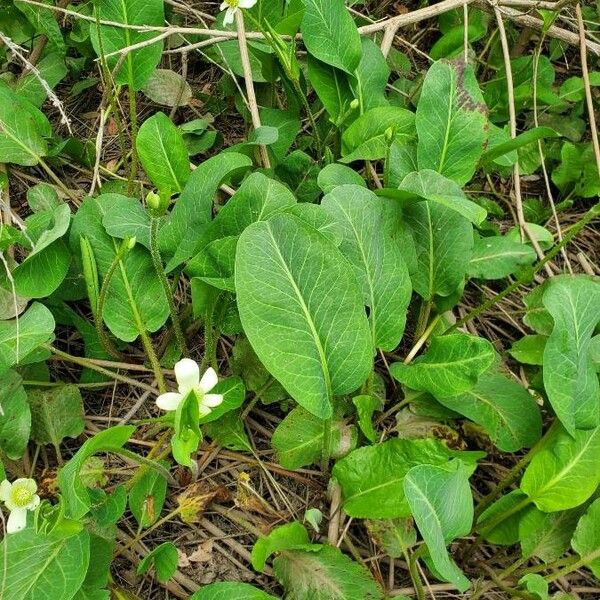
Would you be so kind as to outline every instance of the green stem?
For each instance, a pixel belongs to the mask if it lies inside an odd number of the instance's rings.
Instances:
[[[587,565],[596,559],[600,557],[600,548],[595,550],[595,551],[584,557],[582,557],[554,573],[545,577],[545,580],[550,583],[575,571]]]
[[[138,163],[138,158],[136,146],[136,140],[138,131],[137,114],[137,101],[133,83],[133,76],[131,66],[129,66],[128,101],[129,99],[129,110],[131,133],[131,157],[130,170],[128,182],[128,193],[132,194],[134,190],[134,183],[137,177]]]
[[[419,572],[417,563],[419,558],[423,553],[426,546],[422,545],[414,552],[410,556],[407,560],[410,575],[417,599],[418,600],[425,600],[425,594],[422,581]]]
[[[159,463],[155,461],[139,455],[129,450],[122,448],[110,450],[114,453],[129,459],[137,463],[141,466],[152,469],[156,471],[172,484],[176,484],[169,471]]]
[[[540,260],[529,270],[518,276],[516,280],[510,285],[468,313],[461,319],[454,324],[447,332],[451,332],[484,313],[490,308],[509,295],[519,287],[530,282],[535,274],[542,269],[545,265],[556,257],[558,253],[572,241],[579,233],[584,228],[595,218],[600,216],[600,202],[588,210],[584,216],[567,230],[564,231],[563,240],[557,244]]]
[[[163,267],[163,264],[158,247],[158,227],[160,219],[154,216],[151,217],[150,243],[151,255],[155,269],[164,291],[169,307],[172,325],[177,342],[183,355],[186,355],[186,344],[179,317],[174,301],[173,294]]]
[[[323,473],[327,475],[329,471],[329,464],[331,453],[331,429],[332,419],[323,419],[323,442],[321,462],[321,468]]]

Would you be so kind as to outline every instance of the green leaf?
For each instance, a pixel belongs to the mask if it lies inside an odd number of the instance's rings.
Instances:
[[[273,554],[281,552],[285,550],[302,549],[310,545],[310,540],[307,532],[305,528],[301,523],[294,521],[274,528],[268,535],[257,540],[252,549],[251,560],[253,568],[257,571],[264,572],[266,562]]]
[[[360,36],[354,23],[344,4],[344,0],[304,0],[305,11],[301,26],[303,41],[309,53],[316,58],[325,63],[352,74],[358,66],[361,56],[361,43]]]
[[[160,60],[163,48],[163,41],[157,42],[128,52],[122,61],[120,53],[105,59],[108,67],[112,72],[116,83],[120,85],[132,85],[134,90],[140,90],[148,80]],[[145,25],[160,27],[164,25],[164,0],[105,0],[98,5],[96,14],[100,20],[115,22],[119,24],[141,26]],[[119,26],[99,25],[93,23],[90,27],[90,38],[96,54],[100,57],[149,40],[156,36],[156,31],[141,31]],[[115,73],[115,67],[119,64],[120,68]]]
[[[504,452],[514,452],[523,448],[533,446],[541,436],[542,422],[539,409],[535,401],[528,391],[512,379],[500,373],[487,372],[480,376],[473,388],[457,396],[439,398],[441,404],[467,417],[484,428],[496,446]]]
[[[159,190],[174,193],[181,192],[191,173],[187,151],[182,134],[165,113],[159,112],[145,121],[140,128],[136,140],[136,147],[143,167],[152,182]]]
[[[48,342],[54,332],[55,322],[51,312],[43,305],[37,302],[32,304],[26,312],[17,319],[0,322],[0,374],[19,363],[42,344]]]
[[[102,452],[120,450],[127,442],[135,430],[135,426],[116,426],[104,430],[96,434],[85,442],[63,468],[59,471],[58,478],[59,487],[65,501],[67,516],[74,519],[79,519],[88,513],[91,507],[91,501],[90,494],[80,475],[81,470],[87,460],[95,454]]]
[[[581,517],[574,534],[571,543],[572,547],[578,554],[582,563],[588,566],[596,577],[600,577],[600,499],[597,499],[590,505],[585,514]]]
[[[523,476],[520,487],[529,497],[539,509],[545,512],[551,512],[573,508],[585,502],[595,490],[600,480],[597,466],[600,459],[600,428],[587,431],[575,431],[572,437],[564,429],[559,429],[546,446],[534,456]]]
[[[83,432],[85,426],[83,402],[81,394],[78,387],[74,385],[63,385],[47,391],[39,390],[31,390],[28,395],[28,401],[31,409],[32,427],[32,439],[39,444],[51,444],[57,449],[65,437],[75,438]]]
[[[170,69],[155,69],[142,88],[143,93],[155,103],[171,107],[185,106],[189,103],[193,95],[191,87],[181,75]]]
[[[501,279],[516,272],[520,266],[532,264],[537,258],[536,253],[532,247],[504,236],[493,236],[489,237],[476,237],[473,252],[468,268],[468,276],[486,279]]]
[[[158,580],[163,583],[167,582],[174,574],[177,569],[178,557],[178,552],[176,546],[170,542],[164,542],[147,554],[139,564],[137,568],[137,574],[140,575],[147,573],[152,566],[154,566]]]
[[[198,245],[202,239],[202,226],[210,222],[212,215],[213,198],[218,188],[224,180],[249,167],[252,163],[251,159],[244,155],[231,152],[223,154],[210,158],[198,166],[189,178],[185,187],[165,224],[159,232],[159,245],[162,252],[172,257],[167,266],[167,272],[172,270],[195,254]]]
[[[199,405],[197,395],[192,391],[186,395],[186,396],[177,408],[174,418],[174,433],[171,439],[172,454],[174,459],[181,465],[192,468],[192,460],[191,455],[197,451],[202,436],[199,426]]]
[[[23,386],[21,377],[16,371],[9,371],[2,374],[0,381],[0,449],[9,459],[18,460],[23,456],[29,440],[31,424],[31,416],[27,400],[27,395]]]
[[[235,411],[230,411],[217,420],[206,424],[204,428],[206,435],[213,439],[216,443],[231,450],[252,452],[253,450],[244,428],[244,423],[240,415],[240,410]]]
[[[519,520],[519,537],[522,553],[524,558],[536,557],[548,563],[558,559],[566,552],[576,526],[582,513],[582,507],[565,511],[545,513],[534,507],[530,508]]]
[[[353,77],[349,83],[356,99],[358,99],[361,114],[369,109],[387,105],[388,101],[385,94],[387,83],[391,72],[383,55],[379,46],[369,38],[362,38],[362,55]]]
[[[501,497],[490,506],[483,511],[478,520],[477,525],[477,532],[487,541],[494,544],[503,545],[511,545],[519,542],[519,526],[520,520],[532,508],[526,495],[518,488]],[[509,514],[511,518],[500,518],[504,514]]]
[[[286,469],[293,470],[316,463],[322,455],[324,428],[324,421],[310,413],[301,407],[296,407],[284,418],[274,431],[271,441],[272,446],[276,453],[278,462]],[[331,429],[331,439],[330,443],[331,453],[334,458],[343,449],[349,450],[355,443],[355,430],[352,426],[348,427],[343,421],[333,420],[330,425]]]
[[[150,238],[151,220],[148,212],[137,199],[122,197],[120,201],[111,206],[111,210],[105,213],[102,218],[102,224],[110,236],[121,239],[136,237],[136,242],[150,250]]]
[[[138,524],[142,528],[147,528],[157,521],[159,517],[166,498],[167,482],[164,476],[155,470],[145,470],[140,477],[136,479],[131,487],[128,498],[130,509]]]
[[[50,89],[54,89],[59,82],[67,75],[67,69],[64,58],[55,52],[44,56],[37,65],[39,71],[39,75],[47,84]],[[47,91],[42,84],[39,78],[33,73],[28,73],[18,79],[15,89],[18,95],[30,101],[34,106],[39,107],[43,104],[47,97]],[[51,19],[56,25],[56,21],[53,15],[48,11]],[[46,12],[40,9],[39,13]]]
[[[468,268],[473,246],[473,228],[470,222],[455,211],[433,202],[425,201],[412,204],[403,208],[406,226],[414,244],[416,259],[414,263],[407,261],[414,290],[426,300],[433,300],[435,295],[450,297],[462,283]]]
[[[488,163],[493,161],[500,157],[519,149],[533,142],[546,138],[557,138],[562,136],[549,127],[534,127],[505,142],[493,145],[483,154],[482,161]]]
[[[201,417],[200,423],[203,424],[218,420],[225,414],[241,407],[245,400],[246,392],[243,382],[239,377],[231,377],[219,380],[218,384],[210,392],[223,395],[223,400],[220,405],[212,409],[208,415]]]
[[[379,600],[383,598],[383,594],[367,569],[343,554],[337,547],[327,546],[322,546],[320,550],[312,552],[293,550],[284,552],[274,560],[273,567],[277,578],[282,584],[287,593],[286,597],[295,600],[346,600],[350,599],[371,600]]]
[[[589,429],[600,425],[600,385],[590,353],[591,338],[597,325],[600,321],[600,283],[585,276],[579,277],[564,276],[551,280],[543,296],[543,303],[554,320],[554,328],[545,345],[543,363],[544,386],[550,402],[559,419],[570,433],[574,433],[576,428]]]
[[[535,598],[538,600],[549,600],[548,589],[549,584],[541,574],[530,573],[522,577],[519,581],[519,585],[530,593]]]
[[[260,360],[299,404],[317,416],[327,418],[331,416],[333,396],[351,392],[363,383],[371,369],[373,351],[363,304],[358,286],[337,248],[319,233],[291,215],[277,215],[269,221],[251,224],[242,234],[238,243],[236,261],[236,286],[240,316],[246,334]]]
[[[351,112],[350,105],[353,99],[352,92],[348,80],[348,76],[343,71],[318,60],[308,53],[307,60],[308,69],[307,74],[308,78],[318,97],[329,115],[331,121],[335,124],[343,122],[344,118]]]
[[[323,199],[322,206],[336,221],[342,228],[344,237],[340,246],[340,250],[352,265],[357,279],[361,285],[364,303],[369,307],[369,320],[372,338],[375,347],[390,351],[397,347],[403,336],[407,310],[412,290],[408,273],[400,248],[386,232],[384,226],[385,216],[382,201],[370,191],[363,187],[352,185],[344,185],[336,188]]]
[[[337,163],[331,163],[323,168],[319,173],[317,181],[319,186],[325,195],[330,193],[337,187],[343,185],[358,185],[366,188],[367,186],[361,175],[351,168]]]
[[[431,339],[429,348],[425,354],[419,357],[411,364],[395,363],[390,366],[390,372],[393,377],[410,388],[421,391],[427,391],[437,398],[448,398],[464,392],[474,387],[480,375],[486,371],[494,361],[495,353],[494,348],[490,342],[482,338],[460,333],[441,336],[436,336]]]
[[[278,600],[278,599],[249,584],[236,582],[218,582],[203,587],[191,596],[189,600],[231,600],[233,597],[236,600]]]
[[[406,475],[404,482],[404,491],[417,526],[428,548],[431,560],[437,573],[445,580],[451,582],[463,593],[470,585],[470,582],[451,559],[446,548],[447,544],[457,537],[465,536],[470,532],[473,519],[473,501],[469,483],[469,471],[463,463],[457,460],[445,466],[429,465],[414,466]]]
[[[381,401],[376,397],[369,395],[360,395],[354,397],[352,401],[356,408],[358,416],[358,423],[362,432],[370,442],[375,443],[377,439],[377,433],[374,428],[372,420],[373,415],[376,410],[381,409],[382,405]]]
[[[54,535],[38,535],[32,526],[18,533],[6,536],[0,547],[0,562],[6,565],[5,574],[3,578],[3,590],[10,590],[10,600],[35,600],[49,597],[50,591],[53,598],[68,600],[74,597],[84,581],[90,559],[89,533],[85,530],[69,537]]]
[[[415,116],[411,111],[395,106],[384,106],[370,109],[354,121],[342,135],[342,158],[340,162],[349,163],[358,160],[378,160],[386,156],[393,141],[405,144],[412,140],[415,135]]]
[[[332,474],[342,487],[343,507],[348,516],[378,519],[410,516],[410,509],[404,494],[403,481],[410,468],[423,464],[444,464],[457,455],[470,464],[481,457],[482,453],[463,453],[450,450],[440,442],[431,438],[411,440],[405,439],[393,439],[376,445],[359,448],[337,462],[333,469]]]
[[[155,332],[165,323],[169,311],[168,304],[148,251],[140,245],[136,245],[119,263],[110,281],[103,316],[107,326],[116,337],[127,342],[133,342],[139,335],[140,323],[146,331]],[[74,252],[78,251],[80,235],[85,235],[92,247],[96,261],[99,274],[105,278],[118,252],[120,244],[108,235],[102,224],[103,220],[113,209],[123,211],[132,200],[118,194],[103,194],[95,198],[88,198],[83,202],[73,220],[70,235],[70,243]]]
[[[370,520],[364,521],[370,536],[377,545],[382,547],[389,556],[393,558],[400,558],[405,557],[407,550],[416,544],[417,539],[416,532],[412,518],[404,518],[379,520]]]
[[[417,149],[419,169],[431,169],[453,180],[461,187],[472,178],[483,151],[487,138],[487,110],[471,65],[465,66],[463,59],[459,61],[438,61],[429,68],[424,81],[419,102],[417,106],[415,122],[418,136],[418,145]]]
[[[428,168],[407,174],[399,186],[400,190],[413,194],[423,199],[440,204],[457,212],[476,225],[480,225],[485,220],[487,213],[485,209],[468,199],[460,187],[453,181]]]
[[[62,34],[58,23],[52,10],[45,10],[40,7],[28,4],[20,0],[15,0],[14,4],[27,18],[37,32],[45,35],[48,40],[48,46],[51,51],[54,51],[64,56],[66,49]],[[49,2],[44,2],[51,5]]]
[[[547,338],[545,335],[534,334],[532,335],[527,335],[513,343],[511,349],[508,351],[510,355],[522,364],[536,365],[540,366],[543,365],[543,356]]]
[[[12,163],[24,166],[32,166],[37,165],[41,157],[45,156],[48,151],[48,146],[45,138],[49,136],[50,126],[46,117],[31,104],[14,93],[4,82],[0,82],[0,163]]]

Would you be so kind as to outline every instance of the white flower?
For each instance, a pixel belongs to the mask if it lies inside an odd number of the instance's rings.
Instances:
[[[37,484],[33,479],[23,478],[15,480],[12,484],[7,480],[0,482],[0,500],[4,502],[6,507],[10,512],[7,522],[6,531],[9,534],[18,532],[25,528],[26,524],[28,510],[32,511],[36,509],[40,503],[40,497],[36,494],[37,490]]]
[[[175,364],[174,370],[178,386],[178,392],[170,392],[162,394],[157,398],[156,403],[159,408],[168,411],[172,411],[176,410],[187,395],[192,391],[195,393],[199,406],[199,412],[201,417],[209,414],[213,408],[222,403],[224,397],[220,394],[213,394],[207,393],[214,388],[218,381],[217,375],[214,369],[209,368],[200,379],[199,367],[196,362],[188,358],[184,358]]]
[[[226,10],[226,12],[223,23],[225,26],[233,23],[235,14],[238,8],[242,8],[247,9],[252,8],[256,4],[257,0],[226,0],[222,2],[220,7],[220,11]]]

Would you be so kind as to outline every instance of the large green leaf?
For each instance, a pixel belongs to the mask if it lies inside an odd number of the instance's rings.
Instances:
[[[457,212],[475,224],[480,225],[485,219],[487,215],[486,210],[468,199],[460,187],[453,181],[431,169],[424,169],[407,174],[399,186],[400,190],[413,194],[423,199],[440,204]]]
[[[348,80],[348,75],[341,70],[320,61],[308,54],[307,63],[308,67],[307,74],[309,80],[316,93],[329,115],[330,119],[333,123],[340,123],[343,119],[350,111],[350,105],[353,99],[352,92]]]
[[[52,10],[46,10],[40,7],[29,4],[21,0],[15,0],[14,5],[25,15],[36,31],[46,36],[48,40],[48,48],[64,56],[66,49],[60,27]]]
[[[164,0],[104,0],[98,4],[97,15],[100,20],[110,21],[124,25],[147,26],[164,26]],[[122,64],[115,76],[116,84],[132,84],[134,90],[140,90],[147,81],[159,62],[162,53],[163,45],[162,40],[127,53],[123,62],[120,54],[114,55],[106,59],[108,67],[113,70],[118,64]],[[90,28],[90,37],[96,54],[100,57],[149,40],[156,36],[156,31],[140,31],[126,27],[93,24]]]
[[[446,398],[460,394],[474,387],[480,375],[486,371],[494,361],[495,353],[494,348],[490,342],[482,338],[460,333],[432,337],[429,349],[425,354],[417,358],[412,364],[396,363],[390,366],[390,371],[393,377],[410,388],[421,391],[427,391],[437,398]]]
[[[473,501],[469,483],[469,469],[458,460],[444,466],[432,465],[421,465],[413,467],[406,475],[404,482],[404,491],[417,526],[428,548],[431,560],[437,573],[444,579],[453,583],[461,591],[465,591],[470,585],[469,581],[452,560],[445,546],[457,537],[464,536],[470,532],[473,519]]]
[[[169,311],[167,301],[153,265],[149,252],[140,245],[136,245],[119,263],[110,281],[103,316],[107,326],[116,337],[130,343],[138,337],[141,325],[149,332],[157,331],[165,322]],[[102,224],[103,220],[112,210],[129,205],[132,199],[116,194],[104,194],[94,198],[88,198],[82,204],[73,220],[70,236],[70,243],[74,253],[79,247],[79,237],[84,234],[93,248],[99,274],[104,278],[111,266],[119,249],[120,243],[108,235]],[[138,324],[136,312],[140,320]]]
[[[340,250],[353,266],[357,278],[362,288],[364,302],[369,308],[369,319],[374,347],[390,351],[397,347],[402,337],[406,320],[406,314],[412,291],[409,277],[400,248],[385,231],[384,224],[385,216],[382,201],[370,191],[363,187],[355,185],[345,185],[337,187],[323,199],[322,205],[341,227],[344,235]]]
[[[393,439],[380,444],[357,449],[335,464],[332,474],[341,485],[344,511],[349,515],[355,517],[379,519],[410,516],[410,509],[405,496],[403,484],[405,476],[411,468],[421,464],[440,465],[447,463],[452,457],[459,456],[471,463],[483,455],[479,453],[463,453],[450,450],[439,441],[432,439]]]
[[[600,577],[600,498],[591,504],[580,520],[575,531],[571,544],[573,548],[579,555],[581,561],[588,565],[596,577]]]
[[[143,167],[152,182],[158,189],[173,193],[177,193],[182,190],[190,175],[191,171],[186,147],[184,143],[182,133],[164,113],[160,112],[145,120],[140,128],[136,140],[136,147]]]
[[[416,292],[427,300],[432,300],[435,295],[446,296],[453,294],[463,281],[468,268],[473,246],[473,227],[469,221],[455,211],[439,204],[429,201],[412,203],[404,207],[405,223],[414,243],[416,258],[414,264],[408,263],[412,283]]]
[[[354,23],[344,4],[344,0],[304,0],[305,11],[301,26],[304,44],[311,55],[323,62],[352,74],[357,67],[361,57],[361,43],[360,36]]]
[[[33,527],[29,527],[19,533],[8,535],[0,546],[0,562],[6,566],[2,582],[2,589],[8,593],[11,600],[42,600],[50,597],[63,600],[71,600],[79,590],[85,578],[90,557],[89,533],[85,530],[69,537],[38,534]]]
[[[4,373],[7,369],[18,364],[41,344],[48,342],[54,332],[55,322],[51,312],[43,304],[33,303],[26,312],[17,319],[0,322],[0,374]]]
[[[505,236],[493,236],[489,237],[476,237],[473,252],[468,268],[468,276],[485,279],[501,279],[517,271],[520,266],[532,264],[536,260],[537,256],[534,250],[531,246],[511,239]]]
[[[372,367],[373,348],[360,290],[345,260],[334,245],[318,232],[291,215],[278,215],[269,221],[251,224],[242,234],[237,245],[235,284],[238,296],[238,306],[243,327],[257,355],[267,368],[302,406],[317,416],[327,418],[331,416],[333,396],[351,392],[363,383]]]
[[[253,568],[259,572],[264,572],[267,560],[274,554],[287,550],[299,549],[303,549],[310,545],[310,541],[308,533],[305,527],[297,521],[292,522],[276,527],[267,535],[258,539],[255,543],[252,549],[251,560]]]
[[[31,390],[28,395],[28,401],[32,414],[32,439],[39,444],[52,444],[56,449],[65,437],[75,438],[83,432],[85,426],[83,402],[81,393],[76,385],[63,385],[47,390]]]
[[[416,125],[418,137],[417,153],[419,169],[432,169],[446,176],[462,186],[472,178],[486,143],[487,110],[471,65],[466,65],[462,59],[454,62],[438,61],[432,65],[426,75],[416,113]]]
[[[23,386],[21,377],[16,371],[9,371],[1,375],[0,382],[0,449],[9,459],[16,460],[21,458],[28,444],[31,425],[31,415],[27,401],[27,395]]]
[[[212,215],[213,198],[218,188],[225,179],[248,168],[252,163],[250,158],[241,154],[231,152],[212,157],[198,166],[189,178],[169,217],[159,233],[159,245],[162,252],[172,257],[167,265],[167,271],[172,270],[194,255],[202,241],[203,226],[210,222]]]
[[[539,509],[545,512],[551,512],[573,508],[585,502],[597,488],[600,478],[597,466],[600,459],[600,428],[587,431],[575,431],[573,436],[561,429],[553,436],[549,444],[534,456],[523,476],[520,487],[529,497]]]
[[[274,560],[273,567],[276,575],[286,591],[286,597],[290,600],[378,600],[383,598],[383,594],[367,569],[346,556],[336,547],[325,545],[317,551],[288,550],[284,552]]]
[[[294,470],[317,462],[322,455],[324,430],[323,421],[301,407],[296,407],[284,418],[274,431],[271,442],[272,446],[276,453],[279,463],[286,469]],[[356,442],[356,431],[354,427],[345,425],[344,421],[334,420],[331,424],[331,433],[330,450],[333,457],[342,449],[348,452]]]
[[[343,158],[341,162],[348,163],[358,160],[375,160],[385,158],[393,141],[405,144],[415,137],[415,116],[411,111],[397,106],[380,106],[367,111],[353,122],[344,133],[342,137],[342,152]]]
[[[600,425],[600,387],[598,377],[590,353],[590,344],[596,326],[600,321],[600,283],[585,276],[581,277],[564,276],[551,280],[543,296],[543,303],[554,320],[554,328],[546,343],[543,358],[543,368],[544,384],[549,400],[558,417],[569,432],[574,433],[576,428],[587,429]]]
[[[524,447],[532,447],[541,436],[542,422],[540,412],[535,401],[528,391],[515,381],[500,373],[486,372],[478,380],[474,387],[459,395],[438,399],[443,405],[465,416],[483,427],[487,431],[495,445],[501,450],[507,452],[514,452]]]
[[[361,59],[353,77],[350,82],[355,98],[359,100],[359,109],[361,114],[369,109],[389,104],[385,92],[390,73],[390,69],[383,55],[379,46],[369,38],[362,38],[362,54]]]
[[[14,93],[4,82],[0,82],[0,163],[13,163],[25,166],[33,166],[38,164],[40,158],[46,155],[48,151],[46,139],[50,126],[45,116],[32,105]]]
[[[531,506],[519,520],[519,536],[523,557],[528,558],[535,556],[547,563],[556,560],[566,552],[582,511],[582,507],[569,510],[550,513],[545,513]]]

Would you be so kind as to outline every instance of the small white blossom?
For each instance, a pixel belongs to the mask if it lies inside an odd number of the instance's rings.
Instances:
[[[200,379],[199,367],[196,362],[188,358],[184,358],[175,364],[174,370],[178,386],[178,392],[170,392],[162,394],[157,398],[156,402],[157,406],[163,410],[170,411],[177,410],[180,404],[189,393],[193,391],[198,401],[199,407],[199,412],[201,417],[209,414],[213,408],[222,403],[223,399],[222,394],[213,394],[207,393],[215,387],[218,382],[218,378],[214,369],[209,368]]]
[[[233,23],[236,11],[240,8],[248,9],[251,8],[256,4],[257,0],[226,0],[222,2],[220,7],[220,11],[226,10],[226,12],[223,23],[224,25],[228,25]]]
[[[6,531],[9,534],[18,532],[25,528],[27,517],[27,511],[33,511],[40,505],[40,497],[36,494],[37,490],[37,484],[33,479],[23,478],[15,480],[12,484],[7,480],[0,482],[0,500],[4,502],[6,507],[10,512],[7,522]]]

